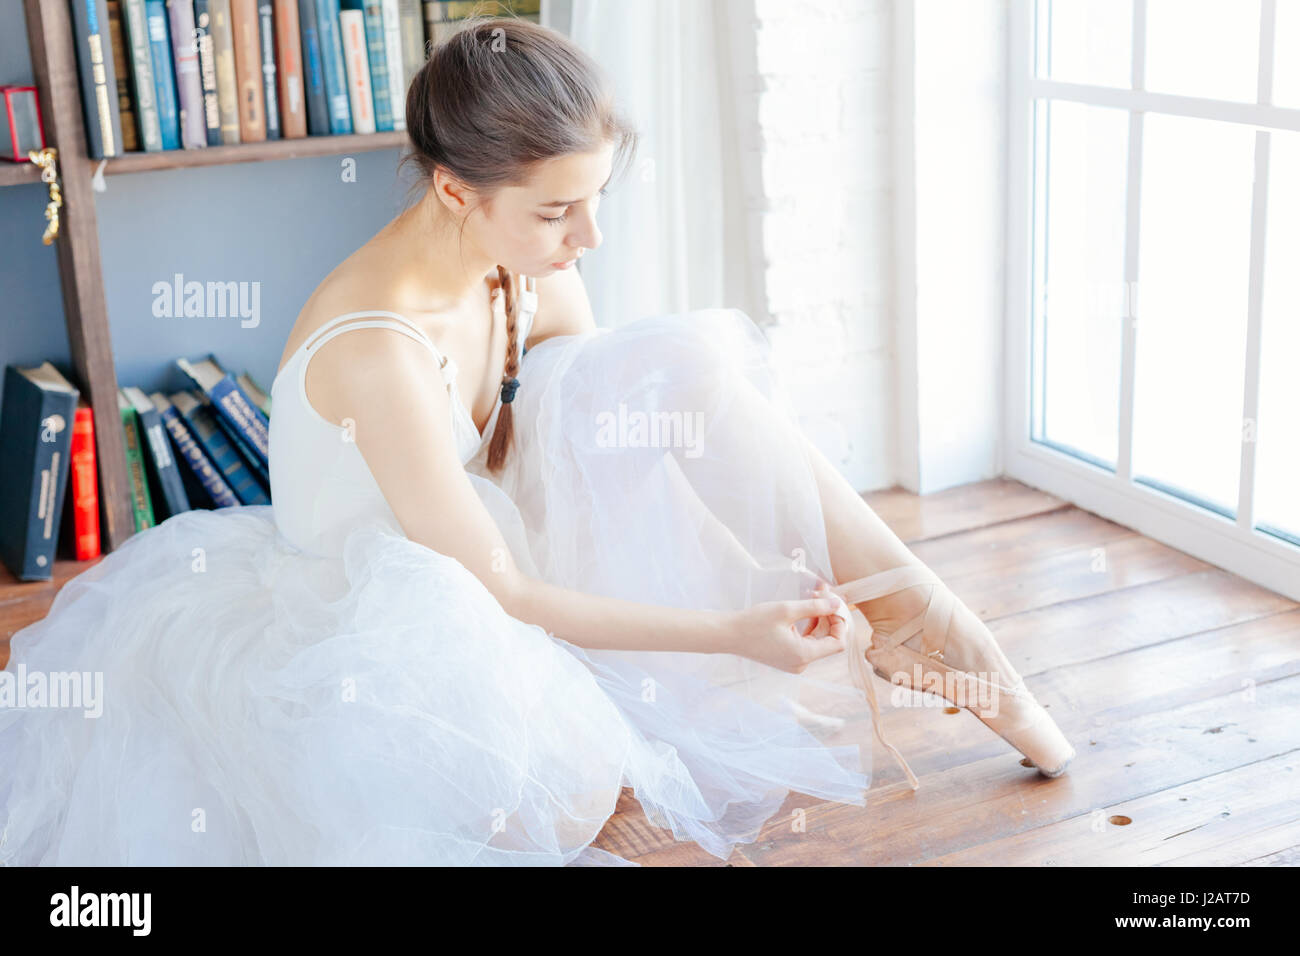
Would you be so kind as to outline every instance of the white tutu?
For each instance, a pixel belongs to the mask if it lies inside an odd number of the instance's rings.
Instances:
[[[791,791],[861,805],[870,782],[871,717],[840,653],[794,676],[734,655],[585,650],[507,615],[486,587],[458,562],[373,523],[349,532],[340,559],[314,558],[290,545],[275,525],[273,505],[184,512],[142,532],[61,589],[45,619],[13,635],[7,672],[19,698],[0,708],[0,862],[8,864],[389,864],[504,865],[623,864],[627,861],[592,846],[624,786],[631,787],[650,821],[724,859],[737,843],[752,841]],[[831,580],[820,502],[803,446],[769,366],[766,340],[743,312],[719,309],[648,318],[616,329],[544,341],[521,363],[514,446],[501,477],[487,480],[480,456],[467,465],[472,480],[523,567],[560,586],[649,603],[720,610],[802,595],[814,575]],[[103,680],[99,711],[34,695],[72,672]]]

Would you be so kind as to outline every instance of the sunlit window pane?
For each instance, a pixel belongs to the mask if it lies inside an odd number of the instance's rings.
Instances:
[[[1148,113],[1145,119],[1141,196],[1133,462],[1135,479],[1148,481],[1226,515],[1235,515],[1239,475],[1254,146],[1254,129],[1238,125]]]
[[[1262,309],[1260,403],[1257,437],[1255,524],[1300,542],[1300,266],[1300,134],[1273,132],[1270,155],[1268,212]]]
[[[1040,35],[1038,75],[1063,82],[1131,88],[1132,0],[1039,0],[1037,12]]]
[[[1148,90],[1165,93],[1252,102],[1257,100],[1260,0],[1147,0],[1145,85]]]
[[[1129,114],[1125,111],[1056,101],[1048,106],[1046,168],[1040,170],[1037,194],[1046,205],[1045,234],[1037,237],[1045,281],[1039,291],[1041,367],[1042,434],[1033,437],[1113,469],[1117,451],[1120,350],[1126,306],[1123,280],[1127,146]]]

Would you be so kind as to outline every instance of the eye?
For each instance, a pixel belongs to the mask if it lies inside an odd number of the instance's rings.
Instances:
[[[567,221],[567,213],[557,217],[548,217],[540,216],[539,218],[548,223],[557,225]],[[607,191],[603,186],[599,191],[599,195],[603,196],[607,195]]]

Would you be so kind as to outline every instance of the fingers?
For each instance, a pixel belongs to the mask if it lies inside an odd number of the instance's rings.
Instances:
[[[818,660],[842,652],[844,648],[844,644],[840,636],[828,635],[824,637],[814,639],[814,646],[812,650],[812,660]]]
[[[802,674],[810,664],[822,659],[839,653],[844,650],[844,644],[840,638],[832,634],[819,637],[810,637],[802,643],[800,650],[801,663],[783,668],[791,673]]]
[[[842,602],[836,597],[822,597],[781,602],[777,602],[778,612],[785,621],[792,624],[803,618],[814,618],[837,613],[842,608]]]

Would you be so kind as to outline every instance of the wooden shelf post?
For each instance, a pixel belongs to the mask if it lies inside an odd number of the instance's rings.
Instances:
[[[123,431],[117,398],[117,383],[103,281],[95,201],[90,180],[96,163],[88,157],[70,6],[65,0],[23,0],[32,63],[43,112],[47,145],[56,147],[63,201],[59,235],[55,240],[71,358],[78,385],[93,409],[102,521],[100,542],[104,552],[115,550],[135,532],[126,462]]]

